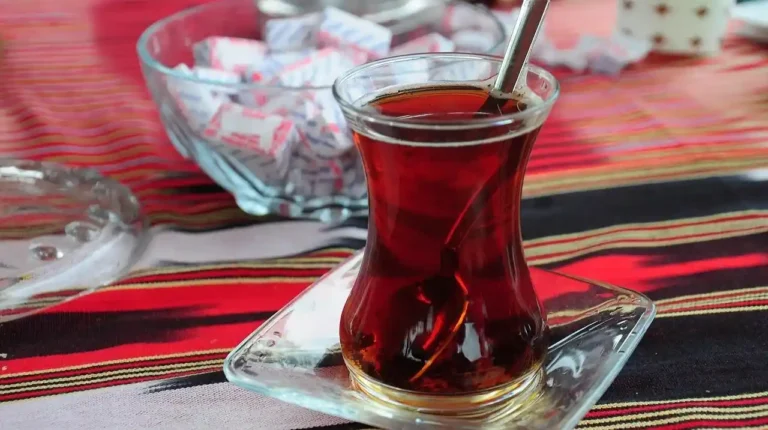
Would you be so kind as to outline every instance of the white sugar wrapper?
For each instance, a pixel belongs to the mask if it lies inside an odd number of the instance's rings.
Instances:
[[[329,7],[324,10],[321,24],[317,33],[317,42],[324,47],[342,47],[357,50],[365,53],[369,59],[375,59],[385,57],[389,52],[392,41],[392,33],[388,28],[333,7]]]
[[[308,103],[312,103],[310,97],[311,90],[304,91],[300,90],[289,90],[278,88],[255,88],[241,91],[237,96],[236,100],[244,106],[255,109],[265,114],[278,115],[288,117],[299,111]]]
[[[245,80],[248,82],[268,82],[273,79],[285,68],[292,64],[298,63],[314,55],[318,52],[316,49],[305,49],[301,50],[291,51],[268,53],[259,64],[249,67],[245,74]]]
[[[588,66],[588,54],[576,48],[564,49],[559,49],[552,44],[548,42],[545,44],[539,44],[536,54],[532,57],[537,61],[551,67],[563,66],[580,73],[585,71]]]
[[[300,61],[289,65],[280,71],[274,82],[284,86],[293,87],[309,86],[314,87],[330,86],[339,75],[356,66],[365,63],[367,58],[364,53],[353,50],[345,50],[329,47],[317,51]]]
[[[568,49],[558,49],[550,44],[543,45],[535,57],[538,61],[551,67],[558,66],[565,66],[575,71],[580,72],[587,70],[595,74],[618,75],[622,69],[629,65],[640,61],[646,57],[652,48],[652,44],[647,41],[619,34],[615,34],[609,38],[605,38],[591,35],[582,35],[575,47]]]
[[[192,81],[169,77],[167,81],[169,94],[175,101],[191,128],[197,131],[203,130],[212,119],[223,103],[230,101],[230,89],[223,86],[207,85]],[[219,82],[223,85],[233,84],[241,82],[239,74],[230,72],[200,67],[192,69],[181,63],[174,70],[190,77],[194,77],[211,81]]]
[[[313,156],[331,158],[337,157],[349,151],[353,146],[352,138],[341,110],[333,98],[324,94],[319,97],[311,111],[305,111],[306,116],[301,128],[302,137],[308,145],[310,152]]]
[[[438,33],[429,33],[429,34],[413,39],[392,49],[390,55],[394,56],[399,55],[404,55],[420,53],[447,52],[453,52],[455,49],[455,43]]]
[[[267,53],[267,45],[263,42],[254,40],[246,39],[222,37],[210,37],[195,44],[193,48],[193,53],[196,66],[202,66],[239,73],[243,73],[262,62]]]
[[[350,151],[330,159],[318,158],[314,153],[307,157],[307,152],[312,150],[303,145],[297,145],[299,151],[295,151],[288,178],[293,187],[293,192],[302,195],[307,195],[323,197],[343,193],[349,195],[362,197],[365,192],[365,178],[359,156],[355,151]]]
[[[461,30],[451,34],[451,41],[455,46],[455,50],[461,52],[478,52],[482,53],[489,52],[495,48],[497,44],[492,35],[474,30]],[[501,47],[503,44],[499,44]]]
[[[546,34],[546,19],[538,33],[531,52],[531,60],[552,67],[563,66],[577,72],[589,71],[598,74],[617,75],[624,68],[645,58],[653,46],[646,40],[616,33],[609,38],[605,38],[587,34],[582,36],[574,47],[565,49],[559,48],[553,44]],[[494,13],[504,25],[508,38],[519,15],[519,8],[508,12],[495,11]]]
[[[445,33],[452,33],[461,30],[480,30],[492,26],[493,20],[483,14],[477,13],[477,7],[465,2],[452,2],[446,6],[441,25]]]
[[[504,27],[506,38],[509,38],[517,21],[520,11],[519,9],[513,9],[509,11],[494,11],[493,14],[497,17]],[[545,49],[551,45],[547,36],[547,25],[545,20],[541,25],[532,49],[531,55],[535,57]],[[500,55],[503,55],[506,44],[504,43],[495,48],[495,52]]]
[[[430,79],[437,81],[469,81],[482,82],[487,80],[492,77],[493,73],[490,65],[487,61],[475,60],[453,60],[443,65],[434,67],[430,72]]]
[[[589,69],[595,73],[611,75],[618,75],[621,70],[628,65],[639,61],[646,57],[652,48],[652,44],[649,40],[639,39],[619,34],[615,34],[609,39],[586,35],[581,38],[576,47],[577,51],[586,56]]]
[[[316,34],[324,15],[320,13],[312,13],[300,17],[290,18],[271,19],[266,22],[264,33],[264,39],[269,49],[272,51],[299,50],[316,44]]]
[[[257,175],[271,181],[277,178],[285,178],[290,161],[292,148],[298,140],[298,134],[295,124],[291,121],[283,117],[275,115],[267,115],[260,112],[235,103],[224,103],[203,132],[203,136],[216,145],[224,145],[246,151],[253,157],[249,164],[258,164],[259,168]]]

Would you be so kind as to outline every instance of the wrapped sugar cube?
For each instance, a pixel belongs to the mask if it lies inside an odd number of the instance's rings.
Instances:
[[[377,78],[377,85],[381,86],[390,85],[399,85],[422,84],[430,79],[430,65],[428,60],[424,59],[416,59],[402,62],[393,62],[387,65],[392,74],[385,78],[391,78],[392,83],[386,83],[383,78]]]
[[[191,127],[198,131],[204,129],[214,116],[222,104],[230,101],[227,88],[223,86],[207,85],[188,80],[169,77],[167,82],[169,93],[176,103]],[[240,82],[240,76],[234,73],[198,67],[190,69],[183,63],[173,69],[189,77],[195,77],[206,80],[219,82],[225,85]]]
[[[265,26],[264,35],[264,39],[269,49],[273,51],[296,50],[315,45],[316,43],[316,34],[323,16],[319,13],[313,13],[304,16],[292,18],[272,19],[268,20]]]
[[[230,88],[225,86],[226,85],[238,84],[242,82],[241,76],[237,73],[216,69],[198,66],[195,66],[190,72],[196,77],[203,80],[212,81],[223,85],[221,86],[215,86],[217,85],[207,86],[213,91],[219,93],[231,93],[234,91]],[[183,64],[179,66],[187,67]]]
[[[302,129],[303,136],[309,144],[313,154],[320,155],[326,157],[334,157],[348,151],[353,145],[351,137],[348,133],[347,129],[329,119],[327,114],[324,113],[306,121]]]
[[[320,45],[326,47],[342,47],[354,49],[363,52],[371,59],[384,58],[389,52],[392,40],[392,33],[388,28],[333,7],[329,7],[324,10],[322,21],[317,33],[317,40]]]
[[[592,72],[601,74],[616,75],[626,66],[641,60],[647,56],[653,48],[653,44],[650,40],[640,39],[617,33],[608,39],[584,35],[577,46],[577,50],[583,54],[588,58],[589,67]]]
[[[288,167],[290,164],[290,157],[286,156],[278,160],[263,155],[249,150],[227,145],[219,148],[218,153],[224,155],[229,165],[237,172],[239,177],[244,178],[250,183],[249,186],[253,186],[253,184],[262,184],[273,187],[281,187],[284,183],[288,174]],[[226,166],[222,166],[220,170],[228,170]],[[238,179],[232,179],[234,183]]]
[[[343,173],[337,162],[330,162],[328,167],[314,171],[305,171],[301,172],[301,178],[298,184],[297,191],[303,194],[317,196],[328,196],[337,194],[343,190]]]
[[[438,81],[474,81],[479,82],[486,81],[494,75],[491,70],[490,63],[469,59],[465,60],[461,59],[457,60],[435,68],[430,71],[431,79]]]
[[[342,191],[347,194],[362,197],[366,192],[365,176],[361,161],[357,152],[351,150],[329,157],[319,154],[308,141],[302,140],[295,147],[291,164],[289,180],[297,193],[308,195],[330,195],[337,194]]]
[[[288,116],[296,110],[303,107],[306,101],[305,98],[310,91],[290,90],[275,88],[256,88],[241,90],[237,96],[237,101],[244,106],[255,109],[265,114],[271,114],[284,116]]]
[[[398,55],[404,55],[420,53],[439,52],[451,52],[455,50],[455,43],[438,33],[430,33],[407,42],[394,48],[389,54],[393,56]]]
[[[546,34],[547,32],[547,24],[545,19],[541,24],[532,48],[531,55],[534,58],[545,51],[551,54],[553,46],[550,42]],[[506,38],[508,38],[511,34],[516,24],[520,10],[519,8],[508,11],[493,11],[494,14],[504,26]],[[505,44],[502,44],[496,48],[496,53],[502,55],[505,48]]]
[[[583,72],[588,67],[588,60],[587,56],[582,54],[579,50],[571,48],[572,49],[558,49],[551,44],[543,44],[538,50],[535,59],[540,62],[552,67],[563,66],[577,72]]]
[[[441,25],[444,33],[448,34],[456,32],[460,30],[481,30],[488,27],[489,19],[482,14],[477,13],[477,6],[464,2],[452,2],[446,6]]]
[[[263,61],[268,49],[265,43],[258,41],[246,39],[223,37],[210,37],[195,44],[193,48],[193,52],[196,65],[239,73],[244,73],[250,68],[259,64]]]
[[[235,103],[223,103],[212,120],[203,132],[204,136],[221,142],[249,149],[267,155],[274,156],[290,146],[296,132],[293,122],[276,115],[267,115],[260,112]]]
[[[365,63],[367,59],[365,54],[358,51],[349,51],[330,47],[316,51],[303,60],[292,64],[281,70],[275,81],[283,86],[296,87],[308,86],[315,87],[330,86],[339,75],[356,66]]]
[[[362,162],[358,160],[354,164],[353,166],[344,173],[344,190],[347,195],[357,198],[362,198],[367,192],[366,180]]]
[[[252,82],[265,82],[274,79],[283,69],[292,64],[300,62],[305,59],[310,57],[318,51],[314,49],[303,49],[305,50],[288,51],[284,52],[270,53],[264,58],[262,62],[249,68],[245,75],[247,81]]]
[[[485,33],[472,30],[461,30],[451,34],[451,41],[455,46],[455,50],[462,52],[489,52],[496,46],[496,42],[490,34]]]
[[[563,65],[577,72],[583,71],[588,68],[593,73],[612,75],[616,75],[627,65],[641,60],[652,50],[652,43],[647,40],[641,40],[617,33],[609,38],[587,35],[582,35],[575,47],[568,49],[558,49],[544,43],[538,53],[537,59],[551,66]]]
[[[308,111],[303,124],[302,131],[312,153],[322,157],[337,157],[349,151],[353,146],[352,137],[341,109],[333,98],[330,90],[317,93],[315,101],[315,107]]]
[[[288,177],[298,194],[318,196],[328,196],[340,193],[345,189],[345,172],[354,169],[354,166],[342,159],[333,159],[321,160],[315,159],[311,165],[306,163],[299,166],[295,163],[292,166]],[[301,160],[301,157],[295,160]]]
[[[260,164],[259,171],[267,178],[284,177],[287,172],[292,148],[298,140],[298,133],[294,123],[288,119],[275,115],[267,115],[260,112],[235,103],[223,103],[202,134],[215,145],[224,145],[246,151],[253,156],[252,163]]]

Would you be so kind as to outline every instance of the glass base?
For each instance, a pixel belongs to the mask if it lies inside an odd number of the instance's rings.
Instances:
[[[431,395],[400,389],[383,384],[371,378],[347,363],[347,368],[350,373],[351,384],[354,388],[367,395],[374,401],[381,402],[390,406],[418,413],[447,416],[487,421],[494,420],[507,415],[523,407],[535,399],[541,388],[543,372],[540,365],[517,380],[492,389],[461,395]]]
[[[342,308],[357,275],[363,254],[358,253],[322,278],[261,326],[227,357],[223,368],[228,379],[239,386],[306,408],[383,428],[412,429],[437,428],[466,429],[486,428],[573,429],[609,386],[636,346],[655,315],[654,304],[643,295],[624,289],[534,268],[531,271],[537,293],[544,304],[550,329],[550,342],[547,355],[541,369],[510,385],[467,396],[440,396],[420,395],[390,387],[383,388],[363,375],[350,374],[342,356],[339,343],[339,324]]]

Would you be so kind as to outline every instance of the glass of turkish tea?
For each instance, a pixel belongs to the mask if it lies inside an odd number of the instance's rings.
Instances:
[[[343,310],[340,327],[341,349],[355,387],[378,400],[422,412],[455,415],[476,415],[537,388],[547,347],[547,327],[541,304],[536,295],[523,252],[520,222],[521,193],[527,161],[538,133],[559,93],[558,83],[550,73],[530,65],[525,84],[492,112],[480,112],[502,58],[473,54],[447,53],[411,55],[384,59],[355,68],[336,80],[333,92],[350,127],[365,168],[370,210],[367,242],[360,271]]]

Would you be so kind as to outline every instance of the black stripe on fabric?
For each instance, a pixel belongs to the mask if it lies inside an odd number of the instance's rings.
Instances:
[[[294,255],[296,257],[300,256],[304,256],[311,253],[320,252],[324,250],[336,248],[346,248],[356,250],[362,249],[365,245],[365,239],[343,238],[332,238],[334,239],[329,239],[327,243],[320,247],[305,251]]]
[[[25,318],[0,324],[0,345],[3,351],[7,351],[7,360],[63,354],[70,354],[102,350],[117,346],[146,343],[157,344],[185,338],[189,329],[240,323],[255,323],[266,320],[273,315],[274,311],[237,313],[205,316],[200,314],[205,309],[196,307],[178,307],[136,311],[94,312],[51,312],[32,315]]]
[[[522,203],[522,222],[524,238],[531,239],[573,233],[627,223],[646,223],[705,216],[748,209],[768,209],[768,199],[764,198],[766,181],[753,180],[744,176],[727,176],[660,183],[644,184],[575,192],[524,199]],[[276,216],[269,216],[243,220],[235,224],[209,228],[204,231],[219,231],[268,222],[286,222],[292,219]],[[329,225],[326,231],[352,227],[366,230],[368,217],[353,217],[337,224]],[[202,231],[195,229],[186,229],[182,226],[169,226],[173,231],[184,232]]]
[[[737,289],[768,286],[768,270],[763,263],[756,261],[757,265],[751,266],[737,265],[731,268],[720,268],[704,270],[705,265],[709,267],[724,263],[724,259],[743,261],[746,256],[764,255],[768,247],[768,233],[758,234],[661,247],[615,249],[600,251],[572,259],[538,266],[554,270],[579,260],[609,256],[635,256],[644,257],[642,265],[635,268],[639,277],[643,277],[643,271],[665,266],[670,267],[681,264],[692,264],[688,275],[670,276],[645,281],[654,287],[647,295],[654,300],[658,300],[690,295]],[[609,267],[600,267],[590,278],[600,279],[600,271],[611,271],[616,269]],[[702,268],[696,269],[697,263]]]
[[[149,394],[175,390],[194,387],[222,383],[226,383],[227,381],[223,371],[216,371],[175,378],[161,381],[153,384],[141,394]]]
[[[372,426],[358,423],[346,423],[342,424],[337,424],[328,426],[310,427],[306,429],[339,430],[356,430],[369,429],[373,428]]]
[[[624,368],[602,398],[601,402],[625,402],[676,399],[694,397],[712,397],[764,391],[768,385],[768,311],[747,311],[718,314],[662,318],[655,320]]]
[[[578,232],[629,223],[649,223],[705,216],[751,209],[768,209],[768,201],[765,197],[766,182],[746,179],[742,177],[732,176],[653,184],[647,184],[578,192],[526,199],[521,203],[523,238],[530,239]]]

